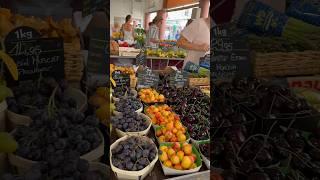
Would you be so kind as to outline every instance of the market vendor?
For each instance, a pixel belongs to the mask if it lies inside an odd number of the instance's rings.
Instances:
[[[131,15],[127,15],[125,19],[125,23],[122,25],[121,30],[123,34],[123,37],[124,41],[128,43],[129,44],[133,44],[134,42],[134,29],[132,17]]]
[[[181,34],[180,38],[177,43],[178,46],[187,50],[187,56],[185,59],[184,65],[189,61],[194,62],[192,63],[199,64],[200,57],[204,57],[207,52],[209,52],[210,48],[210,18],[201,18],[193,20],[187,27],[186,25],[185,29],[181,32]]]
[[[152,48],[157,48],[159,47],[160,39],[160,27],[162,24],[162,20],[163,20],[161,16],[156,16],[153,20],[151,26],[149,28],[147,38],[147,46],[151,47]]]

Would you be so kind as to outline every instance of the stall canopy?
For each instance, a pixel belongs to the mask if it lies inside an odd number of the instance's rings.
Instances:
[[[164,8],[169,9],[179,7],[193,4],[198,3],[199,3],[199,0],[178,0],[180,1],[174,0],[165,0],[164,3]]]

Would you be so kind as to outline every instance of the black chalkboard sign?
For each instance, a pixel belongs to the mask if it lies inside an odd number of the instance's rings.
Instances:
[[[42,38],[36,39],[14,40],[9,40],[9,38],[6,38],[5,47],[7,55],[8,54],[13,58],[17,65],[19,76],[19,80],[27,80],[36,79],[40,77],[40,72],[42,76],[48,76],[60,79],[64,78],[64,51],[63,40],[59,38]]]
[[[198,73],[200,66],[189,61],[190,62],[187,62],[184,68],[184,71],[192,73]]]
[[[186,72],[176,71],[170,75],[169,80],[169,84],[171,87],[175,87],[179,88],[183,87],[187,85],[188,77],[188,73]]]
[[[139,51],[141,52],[136,56],[136,65],[145,65],[146,64],[146,60],[147,58],[144,50]]]
[[[246,36],[244,31],[236,29],[232,23],[230,26],[226,25],[221,26],[217,26],[211,30],[212,36],[217,38],[213,38],[211,42],[212,52],[210,60],[211,71],[211,75],[212,79],[217,80],[229,80],[235,77],[248,77],[252,76],[252,68],[250,60],[250,52]]]
[[[152,87],[156,88],[158,86],[159,82],[159,74],[154,72],[150,69],[148,68],[146,68],[141,71],[138,72],[138,88],[148,88]]]
[[[117,70],[112,73],[112,77],[116,84],[116,86],[125,86],[130,87],[130,76],[129,74],[125,74],[118,70]]]
[[[22,26],[18,27],[9,32],[5,38],[4,43],[7,44],[10,42],[20,40],[36,39],[41,37],[40,33],[38,31],[30,27],[25,26]]]
[[[96,10],[106,8],[108,2],[106,1],[108,0],[82,0],[83,9],[82,12],[83,17],[87,16],[94,13]]]

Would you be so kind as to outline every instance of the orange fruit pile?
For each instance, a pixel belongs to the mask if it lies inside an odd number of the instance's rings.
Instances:
[[[158,125],[164,125],[168,122],[170,122],[176,120],[180,120],[178,116],[172,110],[168,105],[164,104],[165,105],[156,105],[158,106],[153,105],[146,108],[146,113],[151,119],[153,123],[153,124]]]
[[[164,166],[175,169],[180,170],[186,170],[193,169],[197,167],[196,163],[197,157],[192,151],[192,145],[187,143],[182,144],[177,142],[172,144],[172,146],[164,146],[166,145],[160,146],[161,155],[160,153],[159,159],[162,163]]]
[[[143,102],[147,103],[151,103],[164,102],[165,100],[165,99],[164,95],[160,94],[155,90],[150,88],[145,88],[147,89],[141,89],[139,92],[139,97]]]
[[[164,104],[165,105],[161,105],[155,106],[156,105],[149,106],[146,110],[147,114],[151,119],[153,124],[157,125],[161,125],[160,126],[156,131],[156,135],[158,138],[160,142],[185,142],[187,138],[186,133],[186,129],[182,124],[178,115],[174,113],[170,107],[168,105]]]

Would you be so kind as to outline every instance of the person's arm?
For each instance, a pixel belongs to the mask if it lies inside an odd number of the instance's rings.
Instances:
[[[198,44],[189,42],[182,34],[177,42],[177,45],[182,48],[185,49],[189,50],[202,51],[206,52],[209,51],[210,48],[209,45],[205,44]]]
[[[194,43],[194,42],[198,35],[198,32],[201,32],[200,28],[199,19],[198,19],[196,20],[195,20],[189,25],[181,32],[179,40],[177,41],[177,45],[182,48],[189,50],[202,51],[207,52],[210,48],[209,44],[203,43]]]

